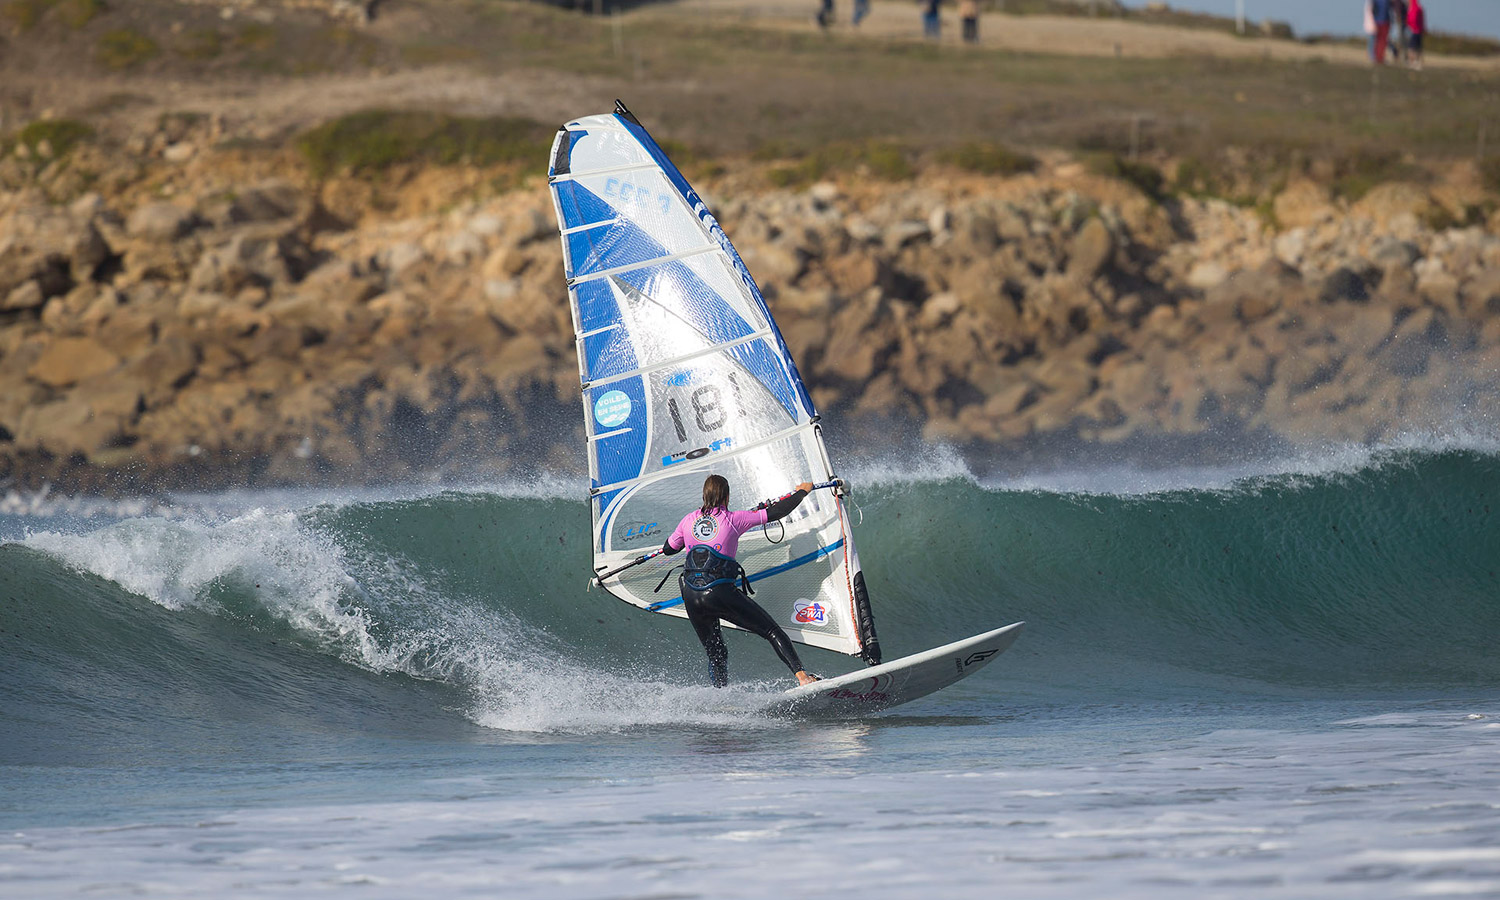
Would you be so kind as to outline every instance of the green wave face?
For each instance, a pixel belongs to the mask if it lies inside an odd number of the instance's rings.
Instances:
[[[289,737],[334,733],[424,736],[585,731],[659,724],[747,724],[746,694],[783,688],[784,674],[762,641],[740,635],[730,641],[735,690],[719,693],[702,685],[702,653],[685,621],[639,611],[587,587],[589,525],[585,504],[568,499],[471,492],[194,520],[130,518],[93,530],[36,533],[0,548],[0,714],[7,723],[6,757],[32,759],[69,747],[223,747],[270,726]],[[1283,474],[1240,479],[1221,487],[1122,493],[983,486],[966,477],[872,481],[855,495],[864,517],[856,532],[887,659],[1020,619],[1029,627],[1005,659],[963,689],[996,705],[1022,701],[1108,703],[1131,699],[1482,687],[1500,683],[1492,639],[1500,630],[1499,455],[1476,451],[1402,451],[1332,474]],[[850,659],[808,650],[808,663],[826,672],[855,668]]]

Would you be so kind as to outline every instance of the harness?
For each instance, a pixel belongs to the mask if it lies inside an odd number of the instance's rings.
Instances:
[[[749,595],[754,595],[746,570],[734,558],[720,553],[707,545],[698,545],[689,549],[681,567],[683,571],[682,579],[686,586],[699,591],[707,590],[721,584],[732,584],[738,579],[741,588]],[[654,591],[659,592],[672,572],[679,567],[671,567],[663,577]]]

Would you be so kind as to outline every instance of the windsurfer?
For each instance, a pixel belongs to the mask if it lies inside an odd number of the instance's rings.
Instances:
[[[704,481],[702,506],[686,515],[663,545],[663,553],[670,556],[686,548],[688,552],[679,581],[685,611],[707,653],[712,683],[718,688],[728,685],[728,650],[720,630],[721,619],[769,640],[776,653],[803,686],[818,679],[806,672],[790,639],[772,617],[747,595],[752,592],[743,568],[735,559],[740,535],[754,527],[783,518],[797,507],[813,488],[810,482],[801,483],[793,493],[758,510],[729,511],[729,484],[724,477],[714,474]]]

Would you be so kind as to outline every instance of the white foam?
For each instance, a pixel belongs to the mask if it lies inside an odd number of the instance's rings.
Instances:
[[[856,461],[839,474],[847,474],[855,491],[865,486],[887,487],[957,480],[977,484],[978,480],[957,450],[948,445],[926,445],[912,451]]]
[[[132,519],[84,533],[32,532],[23,543],[171,610],[196,609],[219,613],[214,588],[230,586],[324,649],[351,664],[380,672],[395,672],[457,685],[470,696],[469,718],[486,727],[525,732],[597,732],[660,724],[724,724],[754,722],[763,687],[747,684],[725,691],[597,671],[545,634],[477,598],[444,596],[428,586],[410,561],[340,547],[332,538],[317,531],[295,512],[257,509],[221,520],[150,518]]]
[[[1214,466],[1187,465],[1157,470],[1128,465],[986,479],[981,483],[989,490],[1128,496],[1146,496],[1185,491],[1239,492],[1259,490],[1273,480],[1279,487],[1297,487],[1387,467],[1411,465],[1413,453],[1473,452],[1500,456],[1500,440],[1471,432],[1410,432],[1376,445],[1348,443],[1319,445],[1269,459]]]

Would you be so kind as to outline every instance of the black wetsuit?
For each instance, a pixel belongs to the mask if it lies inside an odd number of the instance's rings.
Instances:
[[[723,620],[765,638],[792,672],[802,671],[804,667],[789,637],[767,612],[748,596],[749,582],[743,568],[731,557],[718,553],[708,546],[698,545],[689,550],[679,582],[685,611],[708,655],[711,681],[718,688],[728,684],[727,649],[719,623]],[[800,490],[767,507],[767,521],[779,520],[796,508],[807,494]],[[664,555],[671,555],[681,551],[668,543],[663,546]]]

